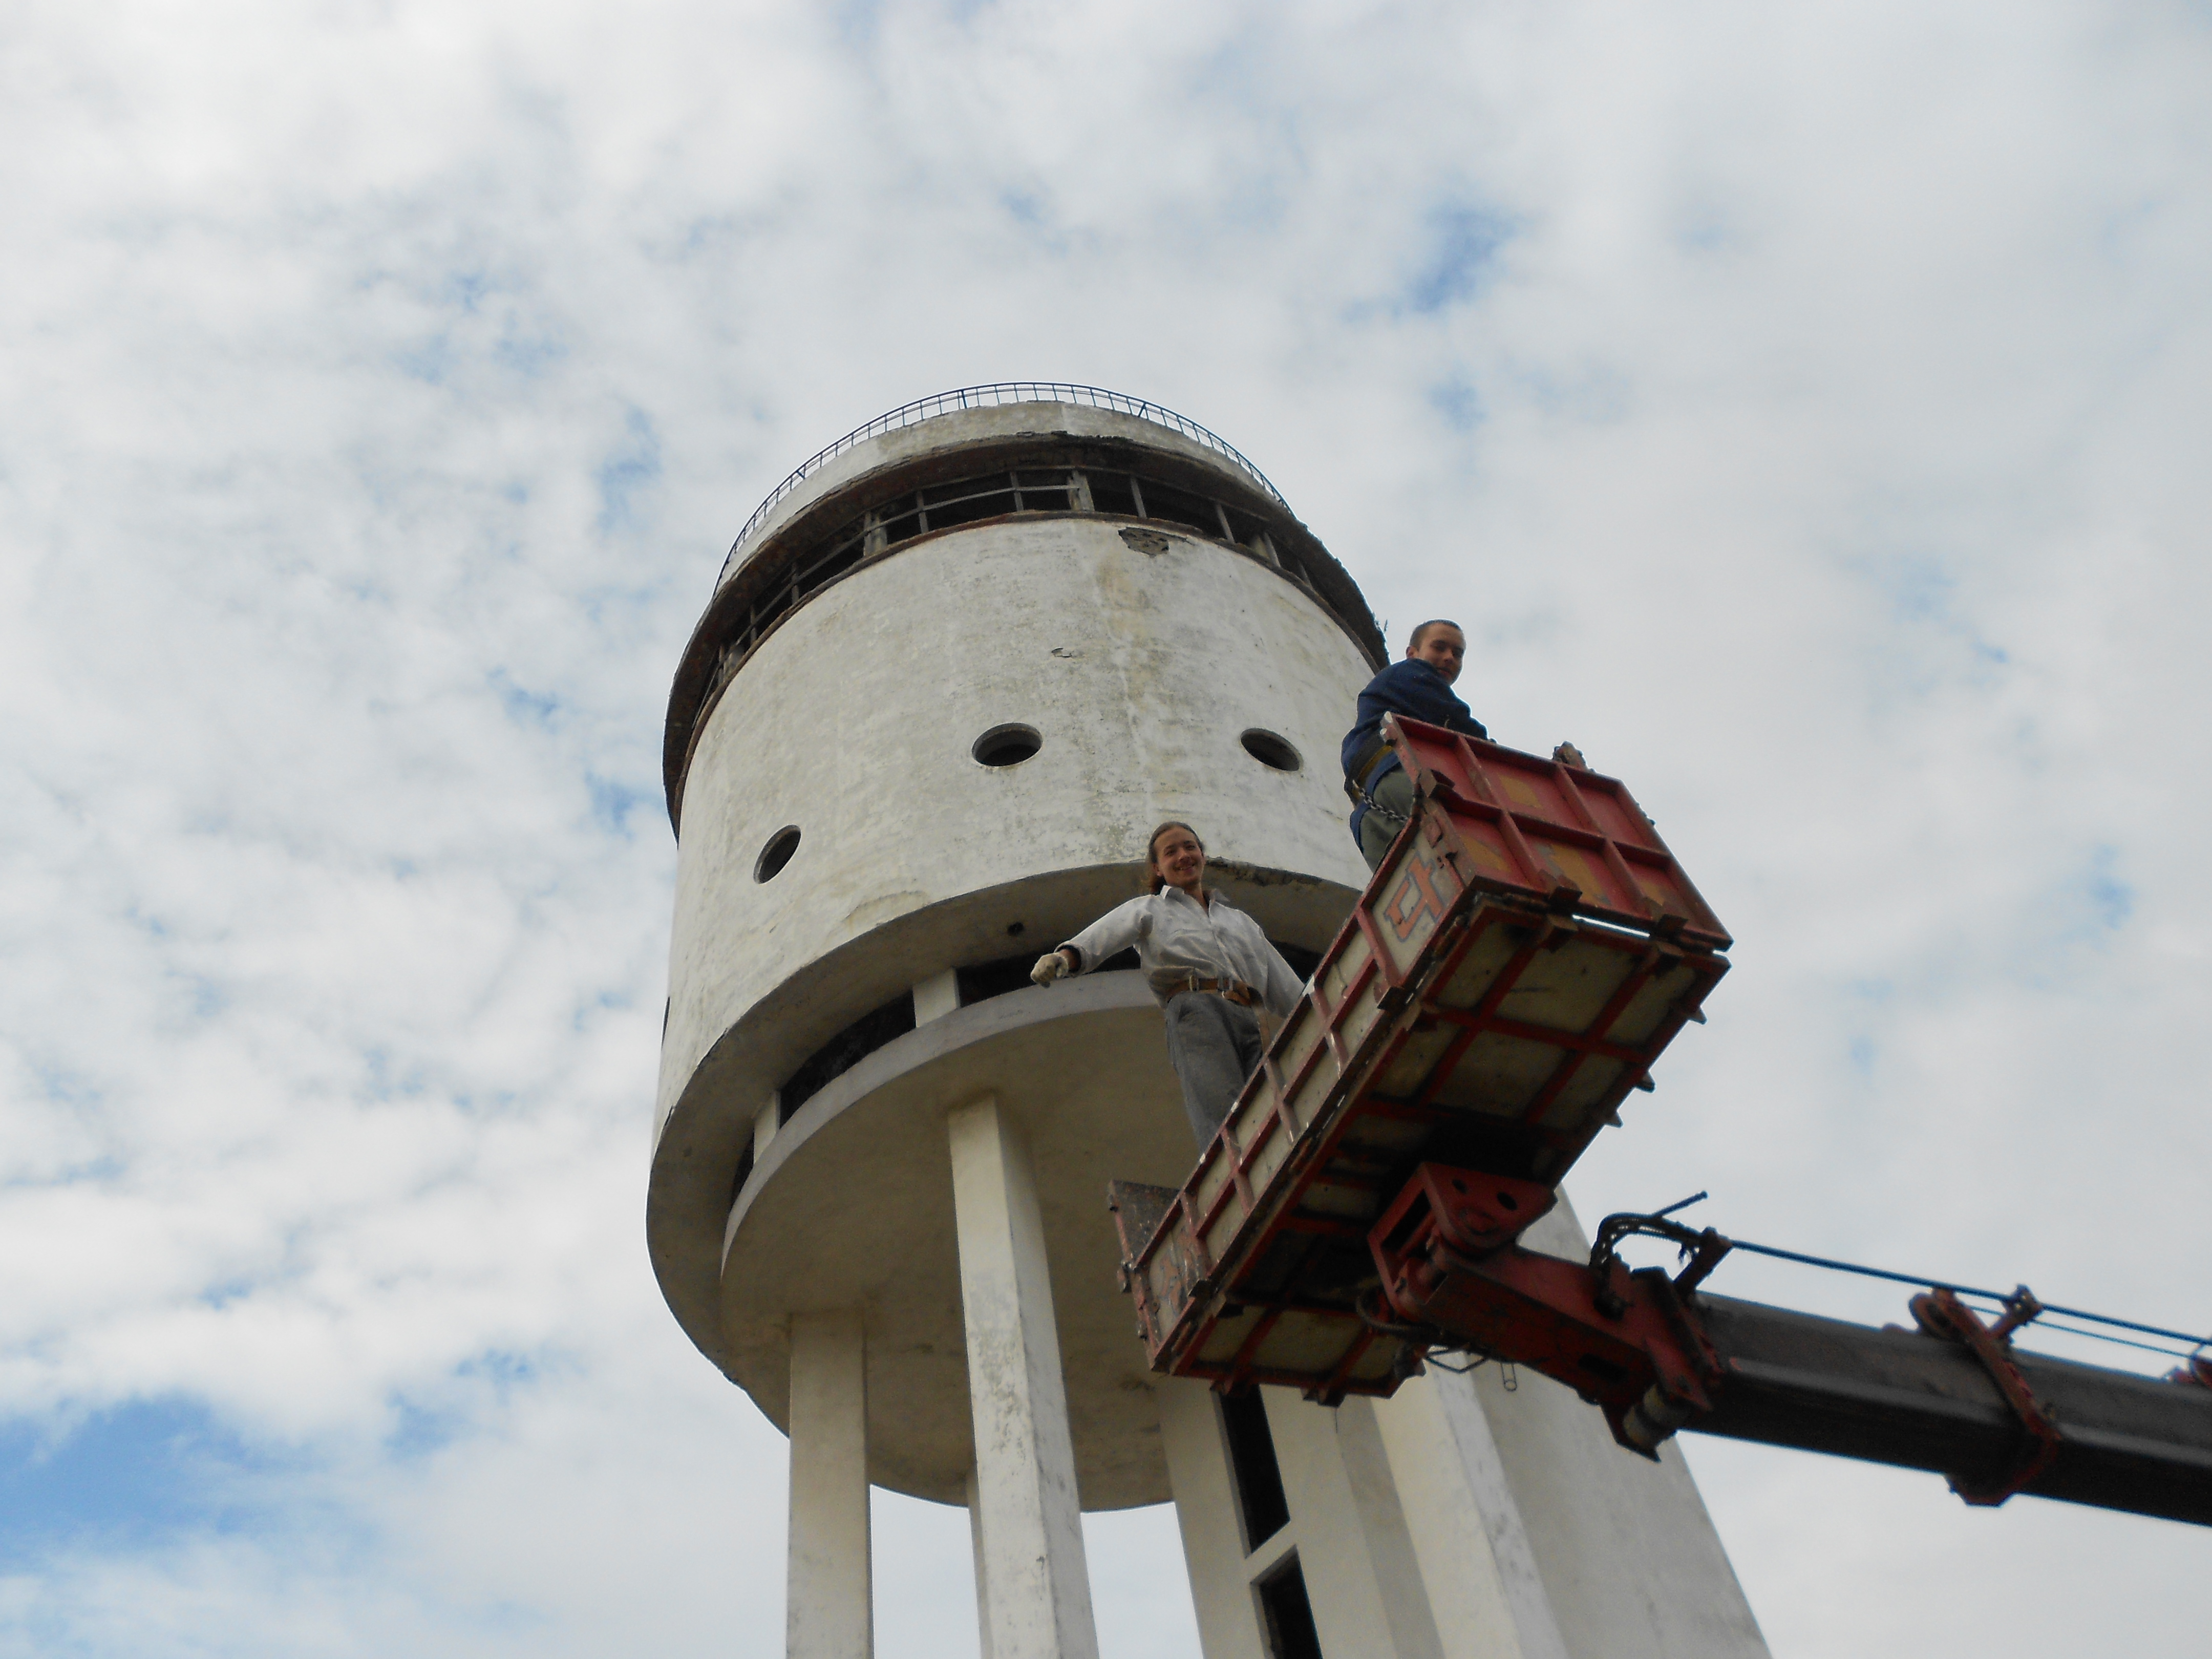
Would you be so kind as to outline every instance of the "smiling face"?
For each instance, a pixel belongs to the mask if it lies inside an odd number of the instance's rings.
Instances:
[[[1166,884],[1177,887],[1196,896],[1201,886],[1206,860],[1202,845],[1188,828],[1176,823],[1164,826],[1154,835],[1149,859],[1153,871]]]
[[[1463,665],[1467,644],[1462,631],[1450,623],[1440,623],[1428,625],[1417,641],[1407,647],[1407,658],[1427,661],[1449,684],[1456,680]]]

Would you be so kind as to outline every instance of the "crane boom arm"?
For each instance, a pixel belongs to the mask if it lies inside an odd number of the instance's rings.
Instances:
[[[1912,1329],[1875,1328],[1748,1302],[1699,1295],[1695,1309],[1727,1369],[1711,1413],[1686,1426],[1705,1433],[1942,1473],[1964,1493],[1990,1491],[1992,1478],[2017,1465],[2029,1434],[1966,1347]],[[2015,1350],[2011,1358],[2058,1431],[2053,1456],[2016,1488],[2033,1496],[2212,1526],[2212,1390]]]
[[[1395,1333],[1431,1348],[1452,1348],[1542,1370],[1602,1409],[1621,1444],[1646,1455],[1679,1429],[1942,1473],[1967,1502],[1995,1504],[2016,1493],[2212,1525],[2212,1389],[2020,1352],[2009,1344],[2013,1316],[1990,1328],[1946,1291],[1914,1299],[1918,1328],[1874,1328],[1698,1291],[1698,1284],[1729,1247],[1718,1234],[1688,1235],[1692,1261],[1675,1279],[1653,1268],[1632,1273],[1603,1250],[1597,1263],[1561,1259],[1510,1242],[1519,1216],[1544,1206],[1549,1194],[1484,1172],[1423,1165],[1370,1237]]]

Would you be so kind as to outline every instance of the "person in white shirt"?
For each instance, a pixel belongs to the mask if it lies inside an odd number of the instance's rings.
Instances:
[[[1115,908],[1036,963],[1030,977],[1043,987],[1066,975],[1085,973],[1134,944],[1153,994],[1164,1009],[1170,1060],[1182,1084],[1186,1114],[1201,1147],[1212,1138],[1261,1055],[1261,1040],[1254,1005],[1286,1016],[1303,994],[1304,984],[1254,921],[1204,884],[1204,846],[1188,825],[1171,820],[1155,829],[1148,843],[1147,866],[1152,892]]]

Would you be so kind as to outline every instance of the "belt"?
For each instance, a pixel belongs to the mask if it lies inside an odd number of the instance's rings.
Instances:
[[[1253,1006],[1258,1000],[1258,994],[1253,987],[1239,980],[1204,978],[1193,970],[1175,981],[1177,989],[1218,995],[1233,1004],[1243,1006]]]
[[[1356,803],[1373,804],[1366,793],[1372,775],[1386,758],[1395,758],[1395,749],[1387,740],[1377,738],[1356,756],[1345,777],[1345,793]]]

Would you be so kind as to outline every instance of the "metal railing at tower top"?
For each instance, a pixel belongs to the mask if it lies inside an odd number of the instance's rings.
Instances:
[[[1287,512],[1288,503],[1264,474],[1243,453],[1206,427],[1159,404],[1103,388],[1068,383],[1008,382],[957,388],[919,399],[878,416],[846,434],[805,460],[775,487],[757,507],[733,542],[721,574],[726,577],[738,552],[778,502],[830,461],[859,444],[884,433],[959,410],[1027,403],[1054,403],[1109,410],[1164,426],[1231,461]]]

